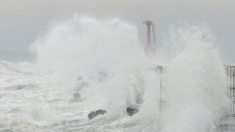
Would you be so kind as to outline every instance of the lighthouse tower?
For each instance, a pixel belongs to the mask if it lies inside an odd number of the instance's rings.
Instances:
[[[150,54],[154,52],[154,49],[152,45],[151,44],[151,25],[153,25],[152,21],[148,20],[147,20],[142,23],[146,24],[147,28],[147,44],[145,48],[145,52],[146,54]]]

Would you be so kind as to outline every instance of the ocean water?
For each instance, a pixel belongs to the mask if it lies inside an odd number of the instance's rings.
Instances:
[[[69,132],[73,131],[96,132],[208,132],[214,132],[219,121],[226,113],[229,101],[226,95],[226,78],[224,66],[217,52],[213,47],[213,40],[205,25],[187,25],[180,28],[172,29],[166,42],[168,47],[151,56],[146,56],[142,47],[140,46],[138,38],[138,31],[135,25],[128,23],[117,18],[113,19],[98,19],[82,16],[76,16],[69,20],[55,24],[44,37],[38,39],[32,44],[31,49],[37,56],[35,61],[28,62],[24,60],[15,62],[4,60],[0,61],[0,131],[11,132]],[[88,114],[99,109],[106,110],[106,114],[98,116],[90,121]],[[139,112],[130,117],[125,110],[130,106],[138,106]],[[159,75],[155,71],[148,68],[156,65],[164,65],[165,69],[163,74]],[[81,97],[81,101],[72,103],[73,93],[79,93]],[[160,111],[160,99],[164,101],[164,110]],[[164,89],[160,94],[160,85]],[[204,34],[207,35],[205,39],[201,39]],[[78,80],[79,76],[83,79]]]

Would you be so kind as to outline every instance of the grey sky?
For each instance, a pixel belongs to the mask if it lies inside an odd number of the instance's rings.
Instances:
[[[82,14],[99,18],[112,17],[119,17],[124,20],[137,25],[139,33],[139,38],[141,42],[145,43],[145,36],[146,28],[142,23],[147,12],[149,18],[156,24],[156,34],[159,38],[163,32],[167,32],[169,27],[172,25],[177,25],[179,20],[186,20],[191,24],[195,24],[199,22],[205,22],[211,29],[216,38],[216,42],[218,45],[220,53],[226,62],[235,62],[235,52],[234,54],[235,46],[235,0],[0,0],[0,51],[27,51],[32,42],[47,32],[49,24],[55,21],[62,21],[72,17],[75,13],[79,15]]]

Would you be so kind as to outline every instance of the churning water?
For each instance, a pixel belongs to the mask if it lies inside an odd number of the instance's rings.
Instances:
[[[96,132],[118,132],[122,131],[129,132],[154,132],[158,131],[165,132],[211,132],[215,131],[216,125],[226,112],[228,104],[228,100],[226,96],[226,79],[224,67],[219,57],[217,52],[213,47],[213,42],[205,25],[193,26],[187,25],[181,28],[171,30],[169,36],[165,42],[167,46],[151,57],[146,57],[143,49],[140,45],[137,37],[138,33],[135,26],[117,19],[105,19],[99,20],[92,18],[75,16],[73,19],[56,24],[50,28],[47,34],[33,43],[31,48],[37,55],[37,63],[20,63],[14,64],[4,61],[0,61],[0,131],[19,132],[29,131],[42,132],[54,131],[57,132],[75,131]],[[158,58],[166,58],[164,74],[160,75],[148,68],[160,62]],[[91,112],[99,109],[106,110],[106,114],[98,116],[90,121],[87,115]],[[125,110],[130,106],[138,106],[139,112],[130,117]],[[81,102],[72,102],[73,93],[79,93],[81,97]],[[160,112],[160,96],[164,103],[164,110]],[[164,93],[160,94],[160,79],[162,88]]]

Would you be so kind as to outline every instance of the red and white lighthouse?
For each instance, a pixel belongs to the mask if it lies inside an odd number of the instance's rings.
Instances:
[[[147,20],[142,23],[146,24],[147,28],[147,44],[145,48],[145,50],[146,54],[150,54],[154,52],[154,49],[152,45],[151,44],[151,25],[153,25],[152,21],[148,20]]]

